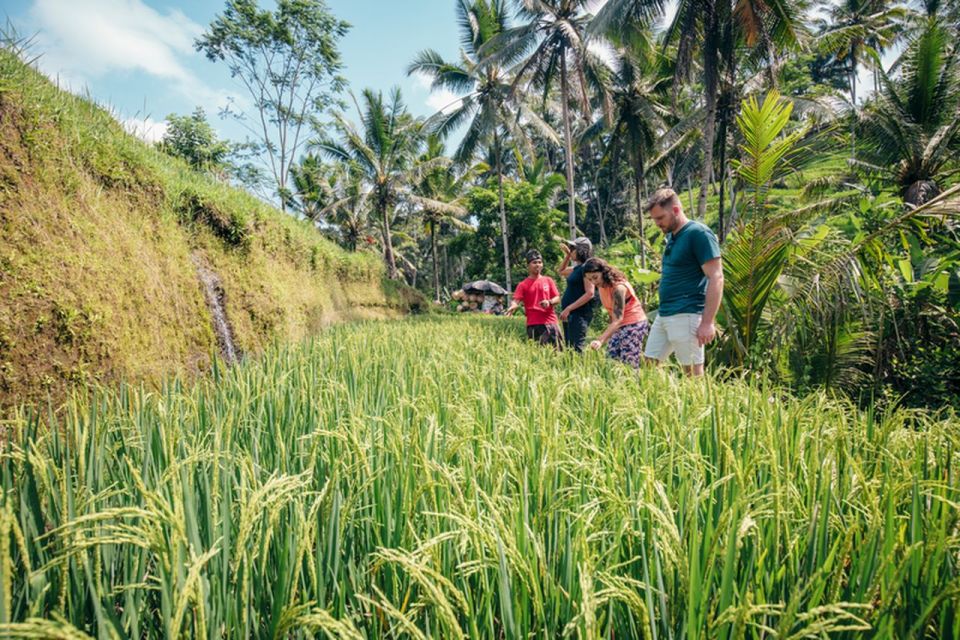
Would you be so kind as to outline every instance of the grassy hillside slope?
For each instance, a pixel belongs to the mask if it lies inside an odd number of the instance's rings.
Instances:
[[[204,371],[217,346],[198,271],[203,268],[218,274],[238,349],[254,353],[275,340],[299,339],[334,321],[397,315],[418,300],[383,281],[380,259],[373,254],[348,254],[323,239],[309,225],[293,220],[244,193],[204,177],[128,135],[102,107],[62,91],[7,52],[0,52],[0,406],[62,395],[73,385],[121,378],[156,381],[166,374]]]

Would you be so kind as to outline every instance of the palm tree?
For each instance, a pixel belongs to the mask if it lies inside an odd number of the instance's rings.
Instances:
[[[509,243],[503,193],[503,169],[501,161],[505,134],[516,117],[509,112],[511,81],[505,69],[497,64],[481,64],[480,50],[492,40],[507,29],[506,0],[459,0],[456,7],[461,37],[461,59],[460,63],[446,62],[439,53],[432,50],[421,51],[408,68],[408,74],[420,73],[433,80],[432,89],[446,89],[463,95],[458,104],[437,114],[430,122],[432,130],[445,136],[469,120],[469,127],[454,155],[454,160],[461,164],[469,164],[480,146],[492,146],[498,185],[500,219],[506,288],[512,290],[510,270]]]
[[[550,171],[543,157],[535,157],[529,160],[525,160],[519,149],[514,148],[514,153],[518,177],[521,181],[529,184],[537,188],[537,196],[547,202],[551,208],[556,207],[559,195],[566,187],[566,181],[562,175]]]
[[[285,195],[286,207],[308,219],[317,221],[321,210],[326,204],[325,197],[328,193],[325,189],[325,174],[327,167],[317,155],[311,153],[306,155],[296,164],[290,167],[292,189]]]
[[[863,114],[862,128],[866,145],[864,166],[890,179],[898,188],[905,202],[914,206],[920,205],[941,192],[944,173],[950,160],[956,157],[956,146],[960,141],[960,52],[949,30],[936,18],[929,18],[925,29],[911,42],[901,60],[898,79],[881,72],[882,89],[877,99]]]
[[[370,216],[369,196],[371,192],[363,184],[363,173],[355,162],[322,163],[318,155],[310,153],[291,169],[293,189],[288,199],[289,208],[317,224],[324,233],[333,236],[335,240],[351,251],[356,251],[361,238],[369,238]]]
[[[646,269],[646,257],[643,207],[642,202],[647,165],[657,151],[659,142],[666,127],[664,117],[668,112],[659,99],[667,78],[659,73],[655,53],[651,51],[639,52],[634,48],[621,50],[613,94],[614,118],[610,131],[608,152],[623,152],[632,170],[637,217],[640,237],[641,266]]]
[[[440,302],[439,264],[437,246],[437,229],[443,225],[465,229],[472,228],[461,219],[467,214],[467,210],[460,204],[465,192],[466,185],[474,176],[477,167],[471,167],[458,176],[453,166],[437,166],[437,159],[444,159],[444,149],[440,137],[435,134],[428,137],[426,150],[419,159],[418,163],[429,167],[416,184],[409,199],[414,206],[420,209],[430,240],[435,298],[436,303]]]
[[[893,6],[889,0],[844,0],[838,4],[824,3],[829,17],[816,21],[820,32],[817,38],[817,46],[820,51],[847,63],[847,67],[852,115],[851,128],[851,160],[856,160],[856,139],[855,126],[857,110],[856,82],[860,64],[866,64],[878,67],[881,53],[896,42],[901,30],[901,23],[907,14],[902,6]]]
[[[334,125],[340,140],[325,138],[314,141],[310,144],[335,160],[352,161],[361,172],[371,192],[369,196],[381,226],[384,256],[389,277],[395,279],[398,275],[391,234],[391,222],[397,206],[408,192],[417,170],[414,165],[422,140],[422,122],[413,118],[406,109],[399,88],[394,88],[385,103],[382,93],[367,89],[363,91],[363,107],[356,105],[363,127],[360,131],[342,114],[336,114]]]
[[[373,237],[370,233],[371,228],[370,205],[369,201],[371,192],[364,183],[364,173],[354,162],[332,164],[326,173],[327,179],[320,185],[326,194],[324,200],[329,203],[319,212],[319,221],[325,225],[332,225],[336,231],[339,241],[351,251],[356,251],[361,240],[374,245]]]
[[[738,56],[743,48],[758,50],[767,57],[774,47],[792,47],[798,44],[798,9],[801,4],[791,0],[679,0],[674,17],[666,33],[663,46],[676,46],[675,77],[680,82],[688,79],[696,56],[698,55],[704,91],[704,159],[701,169],[700,191],[697,206],[697,217],[704,218],[706,211],[707,188],[713,177],[713,161],[721,83],[724,77],[731,79],[736,76]],[[663,15],[667,2],[663,0],[609,0],[598,13],[592,28],[595,32],[621,34],[628,28],[635,32],[637,23],[648,23]],[[733,110],[725,110],[721,115],[721,129],[724,133]],[[726,140],[720,139],[721,150],[725,150]],[[726,168],[721,166],[721,176]]]
[[[589,115],[591,108],[589,89],[593,89],[606,99],[609,70],[600,58],[587,48],[587,27],[592,16],[585,10],[592,0],[522,0],[517,14],[524,24],[503,31],[481,49],[487,64],[510,65],[517,64],[513,85],[514,89],[525,83],[541,89],[544,104],[559,75],[568,199],[568,224],[571,238],[576,237],[576,227],[573,141],[570,108],[571,101],[577,103],[583,116]]]

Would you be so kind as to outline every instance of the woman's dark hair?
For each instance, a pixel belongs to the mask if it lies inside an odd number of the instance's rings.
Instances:
[[[594,257],[589,259],[584,263],[583,268],[584,273],[601,273],[602,283],[607,286],[612,286],[619,283],[627,281],[626,276],[620,271],[605,261],[599,258]]]

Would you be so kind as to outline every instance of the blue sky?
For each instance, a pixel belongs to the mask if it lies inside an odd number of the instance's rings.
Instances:
[[[234,83],[224,65],[212,63],[193,49],[193,41],[223,9],[225,0],[0,0],[0,19],[9,18],[22,35],[36,35],[34,52],[42,55],[39,64],[43,71],[77,93],[87,91],[99,103],[109,107],[129,128],[145,139],[158,139],[163,133],[163,119],[170,113],[188,114],[201,105],[222,138],[242,140],[246,132],[236,123],[216,116],[232,96],[243,106],[244,90]],[[367,87],[385,91],[398,84],[409,107],[416,115],[430,115],[456,99],[451,93],[432,93],[424,78],[408,77],[404,71],[417,52],[425,48],[437,49],[446,59],[457,58],[460,46],[453,0],[326,0],[334,14],[354,25],[341,44],[346,76],[355,92]],[[858,89],[861,99],[870,92],[870,74],[863,68]],[[668,15],[673,15],[674,0],[668,1]],[[602,5],[604,0],[595,0],[592,11]],[[262,0],[262,6],[271,6],[270,0]]]
[[[214,64],[193,50],[192,42],[223,9],[224,0],[3,0],[0,18],[8,17],[21,35],[36,35],[34,53],[41,54],[40,69],[75,92],[88,91],[97,102],[109,107],[144,138],[161,136],[163,119],[170,113],[186,114],[201,105],[222,137],[238,140],[245,136],[238,124],[218,119],[216,114],[231,96],[242,101],[244,95],[222,64]],[[367,87],[385,91],[398,84],[412,112],[428,116],[455,98],[449,94],[432,94],[425,80],[406,77],[405,69],[418,50],[434,48],[448,58],[456,58],[459,48],[453,0],[326,0],[334,14],[354,25],[340,46],[351,88],[357,92]]]

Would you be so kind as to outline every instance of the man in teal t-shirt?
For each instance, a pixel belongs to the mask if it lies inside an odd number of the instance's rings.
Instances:
[[[666,236],[661,278],[659,286],[660,307],[646,343],[645,358],[659,362],[666,361],[672,352],[688,374],[702,376],[704,361],[704,345],[713,340],[716,334],[714,322],[722,296],[723,278],[719,244],[715,235],[706,225],[686,218],[677,194],[671,188],[657,190],[646,204],[653,220]]]

